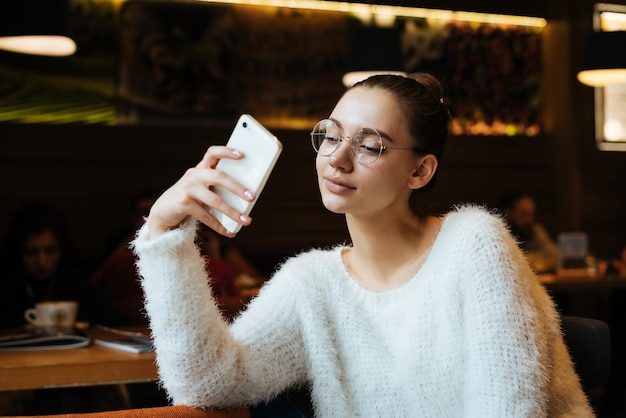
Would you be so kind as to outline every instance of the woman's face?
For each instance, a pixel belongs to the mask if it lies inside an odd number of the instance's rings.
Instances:
[[[53,233],[46,229],[43,233],[30,235],[25,242],[24,248],[22,254],[22,261],[23,267],[27,275],[35,279],[42,280],[48,279],[54,274],[57,269],[61,253],[59,242]]]
[[[372,164],[361,164],[355,160],[351,152],[348,140],[344,140],[336,150],[329,156],[318,155],[316,161],[319,188],[325,207],[332,212],[348,214],[373,213],[385,210],[394,205],[407,207],[411,189],[408,184],[418,166],[420,157],[410,150],[402,150],[388,149]],[[352,136],[358,129],[366,127],[375,129],[380,132],[385,146],[410,148],[415,145],[408,132],[407,122],[394,97],[382,89],[357,87],[347,92],[339,101],[329,118],[337,124],[344,135]]]

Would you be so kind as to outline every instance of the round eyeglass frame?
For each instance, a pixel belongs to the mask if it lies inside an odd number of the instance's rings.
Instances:
[[[384,145],[383,141],[383,137],[380,132],[373,128],[360,128],[351,136],[343,134],[343,130],[331,119],[323,119],[315,124],[314,128],[310,133],[312,146],[319,155],[326,156],[332,155],[336,150],[340,148],[341,143],[348,138],[351,152],[356,161],[362,164],[371,164],[377,161],[384,151],[388,149],[409,150],[419,153],[427,153],[417,147],[393,147]],[[338,142],[331,146],[329,152],[319,152],[324,141],[327,139],[325,135],[327,130],[327,126],[331,126],[335,128],[339,134]],[[358,138],[365,132],[378,136],[378,144],[377,153],[370,151],[369,155],[367,149],[372,147],[363,146]],[[315,138],[320,135],[324,135],[324,139]],[[370,157],[370,160],[363,160],[364,156]]]

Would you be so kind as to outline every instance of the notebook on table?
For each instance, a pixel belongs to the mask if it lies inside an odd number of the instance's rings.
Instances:
[[[105,347],[134,353],[141,353],[154,351],[153,342],[149,336],[140,332],[117,329],[104,326],[99,326],[97,327],[111,334],[107,337],[100,337],[93,340],[95,344]]]
[[[90,338],[81,330],[76,328],[60,327],[42,327],[24,326],[22,327],[4,329],[0,330],[0,351],[48,350],[67,349],[84,347],[90,344]]]

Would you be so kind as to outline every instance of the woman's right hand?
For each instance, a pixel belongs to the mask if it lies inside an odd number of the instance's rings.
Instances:
[[[253,193],[224,173],[216,169],[217,164],[221,158],[239,159],[243,158],[243,153],[225,146],[211,146],[207,151],[198,165],[187,170],[185,174],[159,197],[152,207],[147,219],[148,234],[152,237],[177,227],[189,216],[194,217],[218,233],[231,238],[236,234],[229,233],[208,210],[214,208],[230,217],[246,227],[251,221],[250,217],[241,213],[232,207],[213,190],[213,186],[221,186],[248,201],[253,201],[255,197]]]

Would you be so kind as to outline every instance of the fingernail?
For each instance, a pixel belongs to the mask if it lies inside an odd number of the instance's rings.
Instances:
[[[242,155],[241,152],[240,152],[237,150],[233,150],[232,153],[234,156],[239,157]]]
[[[244,192],[244,196],[249,200],[253,200],[254,198],[254,197],[253,193],[247,190]]]
[[[241,215],[240,215],[239,219],[243,222],[245,223],[249,223],[251,220],[252,219],[248,216],[243,214]]]

